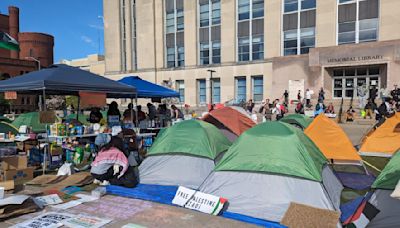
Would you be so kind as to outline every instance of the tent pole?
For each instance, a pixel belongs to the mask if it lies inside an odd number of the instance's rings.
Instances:
[[[140,127],[138,125],[138,112],[137,107],[138,103],[137,94],[135,96],[135,101],[136,111],[135,116],[136,114],[136,121],[135,119],[136,124],[135,122],[136,125],[136,128]],[[140,133],[139,131],[138,133]]]
[[[130,104],[132,104],[130,110],[130,118],[132,126],[134,126],[133,115],[133,98],[130,99]]]
[[[42,103],[43,107],[43,111],[46,111],[46,96],[45,89],[43,89],[43,94],[42,101],[43,105]]]
[[[78,100],[77,111],[76,120],[79,121],[79,117],[80,105],[80,97],[78,94]]]

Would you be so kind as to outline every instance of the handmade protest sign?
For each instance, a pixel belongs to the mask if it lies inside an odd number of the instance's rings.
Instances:
[[[226,199],[216,196],[204,193],[180,186],[177,191],[172,203],[186,208],[198,211],[205,213],[214,215],[218,215],[224,205],[227,201]]]

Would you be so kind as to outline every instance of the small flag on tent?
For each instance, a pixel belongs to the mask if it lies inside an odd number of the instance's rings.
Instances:
[[[20,50],[19,45],[19,43],[12,37],[8,34],[0,31],[0,49],[4,49],[18,51]]]
[[[346,228],[362,228],[366,227],[371,220],[380,212],[375,206],[371,204],[367,201],[364,201],[359,207],[356,211],[353,216],[348,219],[344,224]]]

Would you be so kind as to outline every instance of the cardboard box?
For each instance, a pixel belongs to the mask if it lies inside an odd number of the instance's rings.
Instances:
[[[3,170],[2,178],[2,181],[7,181],[12,180],[16,182],[17,183],[23,181],[28,181],[33,179],[33,171],[36,169],[33,167],[29,167],[25,169],[9,170]]]
[[[0,182],[0,187],[4,187],[4,190],[7,191],[14,190],[15,186],[14,180],[8,180],[10,181],[6,181]]]
[[[28,164],[28,160],[27,156],[12,156],[8,157],[3,157],[2,159],[1,166],[3,170],[7,170],[26,169]]]

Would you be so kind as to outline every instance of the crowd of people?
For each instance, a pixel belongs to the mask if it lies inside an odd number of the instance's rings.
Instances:
[[[389,91],[387,89],[383,88],[379,90],[375,87],[369,89],[364,85],[362,85],[357,88],[357,93],[359,104],[360,116],[365,119],[366,118],[375,119],[379,122],[383,122],[385,118],[389,117],[400,111],[400,89],[396,84],[393,90]],[[262,103],[258,111],[258,113],[262,114],[266,120],[271,120],[275,114],[277,120],[281,119],[288,111],[289,97],[289,93],[286,89],[282,96],[282,103],[280,99],[275,99],[272,103],[269,99],[265,99]],[[321,88],[318,93],[318,101],[314,108],[314,116],[318,115],[322,113],[332,117],[336,117],[335,108],[331,101],[327,106],[325,103],[325,92],[323,88]],[[313,91],[307,89],[304,94],[304,98],[301,90],[298,91],[297,97],[297,101],[294,112],[300,114],[305,114],[305,109],[313,110],[313,106],[311,102]],[[354,121],[357,112],[351,104],[345,112],[346,121],[349,122]],[[255,113],[254,109],[255,104],[251,98],[245,105],[245,108],[248,113]],[[381,97],[382,101],[379,105],[376,103],[378,95]]]
[[[136,106],[135,110],[132,103],[129,104],[127,109],[121,114],[117,102],[113,101],[109,106],[106,117],[103,117],[100,108],[92,108],[89,117],[89,123],[100,123],[105,119],[110,126],[119,125],[121,122],[125,124],[132,124],[138,123],[138,127],[145,122],[153,126],[166,127],[170,121],[179,119],[183,119],[184,115],[180,109],[174,105],[172,105],[168,108],[167,104],[159,104],[157,108],[153,103],[147,103],[147,112],[144,112],[141,105]]]

